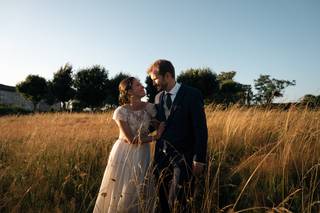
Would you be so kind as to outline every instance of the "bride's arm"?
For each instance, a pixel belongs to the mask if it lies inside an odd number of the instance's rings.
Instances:
[[[121,132],[122,131],[124,134],[125,138],[127,142],[127,143],[131,144],[146,143],[151,142],[154,140],[159,139],[155,136],[141,135],[136,135],[132,134],[131,130],[127,122],[119,120],[116,121],[116,122]]]
[[[159,139],[164,129],[164,124],[160,126],[157,132],[157,135],[155,136],[144,135],[142,134],[136,136],[133,134],[132,133],[130,128],[127,122],[121,120],[117,120],[116,122],[119,128],[124,134],[126,141],[130,144],[146,143],[151,142],[155,140]]]
[[[165,124],[166,123],[163,122],[159,123],[159,124],[157,128],[157,134],[155,136],[143,135],[145,136],[141,135],[140,138],[141,143],[146,143],[154,141],[160,139],[161,136],[165,128]]]
[[[130,144],[134,144],[138,143],[138,137],[133,135],[129,126],[127,122],[120,120],[116,120],[116,122],[118,126],[120,131],[124,134],[126,141]]]

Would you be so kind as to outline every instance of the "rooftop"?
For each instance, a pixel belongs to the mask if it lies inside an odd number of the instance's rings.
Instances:
[[[8,91],[15,92],[16,90],[17,89],[13,86],[10,86],[2,84],[0,84],[0,90]]]

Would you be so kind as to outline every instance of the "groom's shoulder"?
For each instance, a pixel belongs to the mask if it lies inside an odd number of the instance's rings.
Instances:
[[[160,102],[160,98],[163,92],[164,94],[164,91],[163,91],[159,91],[161,92],[157,93],[154,100],[155,100],[155,103],[159,103]]]
[[[202,94],[200,90],[194,87],[189,86],[185,84],[181,84],[181,89],[185,91],[184,92],[188,94],[188,95],[192,97],[197,96],[202,96]]]

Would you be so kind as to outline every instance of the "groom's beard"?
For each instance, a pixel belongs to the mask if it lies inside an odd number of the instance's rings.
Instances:
[[[157,91],[160,92],[164,90],[160,87],[162,86],[157,86]]]
[[[168,83],[163,83],[165,84],[157,85],[156,86],[156,87],[159,93],[160,92],[166,90],[167,86],[168,88]]]
[[[155,87],[157,91],[157,92],[161,92],[163,90],[161,86],[162,85],[155,85]]]

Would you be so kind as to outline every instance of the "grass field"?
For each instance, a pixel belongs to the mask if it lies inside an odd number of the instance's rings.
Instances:
[[[227,110],[221,110],[217,108],[206,108],[209,133],[209,164],[204,176],[200,181],[199,192],[193,201],[193,211],[214,212],[320,212],[320,111],[315,111],[292,109],[286,111],[239,108],[235,107]],[[92,114],[80,113],[71,114],[65,113],[54,113],[17,116],[6,116],[0,117],[0,212],[91,212],[93,208],[110,150],[118,135],[118,130],[111,118],[113,112]]]

